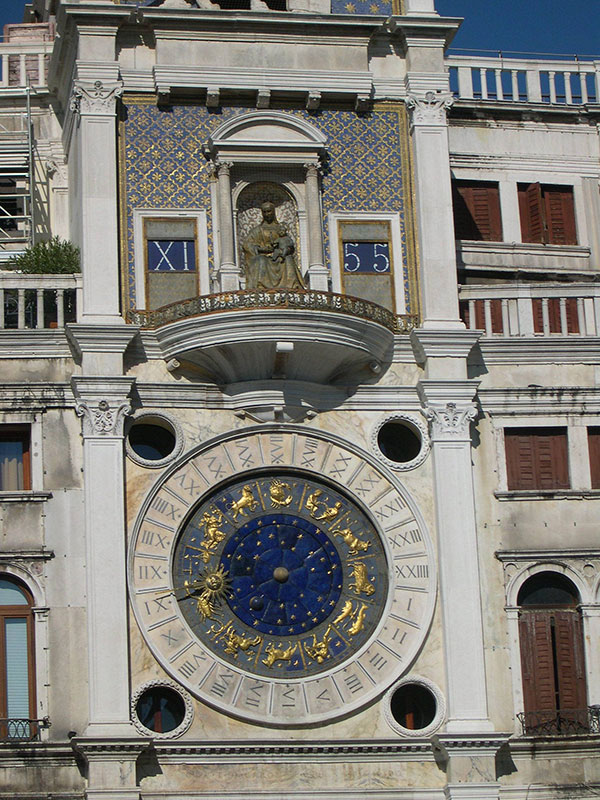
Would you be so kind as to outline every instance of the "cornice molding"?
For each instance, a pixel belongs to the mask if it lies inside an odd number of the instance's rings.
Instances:
[[[426,329],[421,328],[413,330],[410,334],[410,339],[417,363],[425,363],[428,358],[446,358],[450,357],[457,358],[466,358],[482,336],[482,331],[462,328],[442,329]]]

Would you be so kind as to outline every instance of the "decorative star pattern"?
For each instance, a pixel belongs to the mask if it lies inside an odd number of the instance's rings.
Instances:
[[[209,166],[201,150],[211,131],[233,117],[255,109],[226,106],[216,113],[200,105],[182,105],[162,109],[146,100],[126,99],[126,116],[121,129],[122,141],[121,150],[124,166],[121,174],[125,209],[128,302],[131,309],[136,306],[133,240],[133,208],[182,209],[205,206],[208,214],[209,269],[213,268],[213,253]],[[326,134],[328,159],[322,178],[323,225],[326,257],[329,263],[330,247],[327,214],[331,211],[393,211],[399,213],[402,237],[403,269],[406,304],[410,311],[410,301],[405,239],[405,202],[402,172],[401,143],[402,129],[399,110],[379,108],[361,116],[348,109],[324,109],[314,113],[303,109],[285,109],[286,113],[305,119]],[[356,0],[352,5],[358,8],[369,5]]]
[[[347,0],[332,0],[331,5],[331,13],[336,14],[380,15],[390,16],[393,13],[391,0],[377,0],[377,3],[372,0],[352,0],[352,3]]]

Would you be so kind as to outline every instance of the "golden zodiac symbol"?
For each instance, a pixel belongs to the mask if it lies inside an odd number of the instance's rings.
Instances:
[[[229,510],[233,512],[232,516],[235,521],[238,515],[246,516],[245,509],[248,508],[252,513],[258,504],[258,502],[255,498],[249,485],[243,485],[241,497],[238,500],[231,503]]]
[[[214,640],[224,640],[225,644],[224,650],[236,659],[239,651],[247,652],[252,647],[259,645],[262,641],[262,637],[257,635],[253,638],[238,634],[235,629],[231,620],[219,626],[218,628],[212,625],[208,632],[212,636]]]
[[[369,596],[375,593],[375,589],[374,584],[368,580],[367,569],[365,562],[355,562],[351,565],[352,569],[351,574],[354,579],[354,583],[349,584],[349,588],[353,588],[357,594],[364,593]]]
[[[355,609],[352,601],[346,601],[340,613],[333,623],[335,625],[339,624],[348,619],[350,620],[354,620],[347,631],[352,637],[362,631],[364,627],[364,622],[366,611],[368,606],[363,603]]]
[[[320,664],[327,658],[329,657],[329,640],[331,633],[331,626],[328,627],[322,640],[318,641],[315,634],[313,634],[313,642],[311,646],[304,644],[307,655],[311,658],[315,660]]]
[[[355,619],[353,623],[349,628],[348,631],[351,636],[353,636],[361,632],[364,626],[364,621],[367,605],[363,603],[360,608],[356,613]]]
[[[205,530],[204,535],[204,539],[200,546],[203,552],[201,558],[204,563],[208,563],[212,554],[218,545],[225,537],[225,533],[219,529],[223,519],[223,514],[218,510],[213,508],[212,512],[205,511],[201,518],[199,527],[204,526]]]
[[[333,507],[327,507],[326,502],[318,499],[322,495],[322,490],[317,489],[307,498],[306,507],[310,510],[312,518],[316,520],[323,520],[327,522],[331,522],[339,515],[342,505],[341,501],[337,501]],[[319,506],[323,506],[321,514],[316,514],[319,510]]]
[[[218,569],[203,574],[196,580],[192,582],[184,581],[184,588],[188,596],[194,597],[194,592],[200,590],[199,596],[195,597],[197,606],[197,611],[202,621],[206,619],[212,619],[216,606],[221,604],[224,599],[231,594],[230,581],[227,573],[221,564]]]
[[[272,643],[269,643],[266,648],[267,658],[262,660],[263,664],[271,669],[276,661],[290,661],[297,648],[298,644],[290,645],[285,649],[276,646]]]
[[[333,531],[333,534],[341,537],[349,548],[349,555],[357,555],[359,551],[366,551],[370,545],[370,540],[364,541],[361,540],[348,528],[342,530],[338,529]]]
[[[274,479],[271,483],[269,488],[272,507],[283,507],[287,506],[291,503],[292,499],[291,493],[286,496],[286,493],[291,491],[289,485],[278,480],[279,479]]]

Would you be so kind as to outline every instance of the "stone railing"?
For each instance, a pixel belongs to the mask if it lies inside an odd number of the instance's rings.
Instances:
[[[459,292],[461,316],[468,328],[483,330],[485,337],[569,336],[582,337],[600,337],[600,284],[582,283],[568,285],[526,284],[471,286],[461,286]]]
[[[66,322],[76,322],[82,306],[81,302],[82,282],[81,275],[60,275],[17,274],[10,272],[0,272],[0,329],[63,329]]]
[[[450,76],[450,84],[455,97],[460,100],[472,100],[535,103],[564,106],[594,104],[600,103],[600,60],[592,61],[541,60],[494,57],[460,56],[451,55],[446,61]]]
[[[39,88],[46,86],[48,65],[53,46],[54,32],[53,25],[46,23],[34,24],[6,25],[5,30],[9,34],[0,40],[0,88],[22,88],[28,86]]]
[[[153,311],[135,310],[130,311],[127,316],[128,321],[144,328],[155,328],[187,318],[218,312],[236,311],[254,309],[292,309],[344,313],[380,324],[396,333],[408,333],[416,326],[416,317],[412,315],[397,315],[385,308],[369,301],[351,296],[327,292],[287,290],[277,291],[248,291],[242,290],[198,297],[168,305]]]

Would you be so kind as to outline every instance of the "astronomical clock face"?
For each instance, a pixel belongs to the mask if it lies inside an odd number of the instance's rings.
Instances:
[[[330,719],[347,713],[377,696],[409,666],[429,627],[434,597],[434,569],[428,537],[405,496],[367,457],[337,442],[298,430],[270,432],[263,427],[259,433],[241,431],[189,456],[152,492],[134,533],[130,555],[130,586],[137,619],[150,647],[170,674],[203,700],[238,717],[278,725],[295,725]]]

